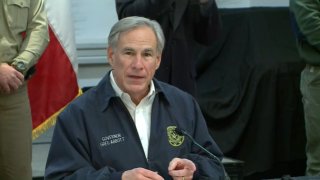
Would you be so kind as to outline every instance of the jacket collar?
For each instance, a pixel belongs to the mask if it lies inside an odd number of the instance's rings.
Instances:
[[[102,79],[95,88],[96,89],[92,92],[98,93],[96,95],[100,105],[99,107],[101,107],[101,111],[105,111],[109,106],[112,101],[113,100],[117,99],[121,100],[120,99],[116,94],[116,93],[111,84],[110,75],[111,71],[109,71]],[[164,84],[156,79],[154,77],[153,79],[155,90],[156,96],[159,96],[159,98],[164,100],[168,102],[169,103],[168,93],[163,86]]]

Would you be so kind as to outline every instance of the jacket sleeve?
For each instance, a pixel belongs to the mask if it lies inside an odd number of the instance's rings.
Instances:
[[[47,46],[49,39],[48,25],[46,15],[44,8],[44,4],[43,0],[31,0],[30,3],[30,9],[28,15],[28,24],[27,26],[25,39],[23,41],[19,54],[14,60],[15,61],[21,60],[25,62],[26,62],[27,66],[28,69],[34,65],[35,65],[41,55]]]
[[[320,50],[320,3],[319,1],[311,0],[291,0],[290,3],[290,8],[293,13],[294,13],[296,21],[300,30],[310,44],[311,45],[317,48],[317,50]]]
[[[197,169],[194,175],[194,179],[225,179],[224,169],[223,165],[221,161],[223,157],[223,155],[218,146],[215,142],[211,137],[208,130],[206,123],[199,107],[194,99],[193,102],[195,109],[195,117],[194,128],[191,135],[194,137],[194,140],[210,152],[216,157],[214,158],[207,153],[200,149],[195,143],[191,143],[192,145],[192,152],[183,156],[183,157],[188,159],[192,161],[196,164]]]
[[[218,9],[215,0],[210,0],[205,4],[195,3],[191,1],[191,2],[188,9],[188,14],[193,16],[192,19],[193,19],[194,35],[196,41],[201,44],[206,45],[210,45],[214,43],[217,39],[218,36],[220,35],[222,26],[221,25],[221,21]]]
[[[83,122],[81,124],[81,113],[69,110],[72,109],[68,107],[65,111],[60,114],[57,120],[47,161],[45,172],[45,179],[50,180],[62,179],[67,180],[75,180],[80,179],[89,180],[93,179],[98,180],[106,179],[115,180],[121,180],[122,172],[118,172],[111,167],[104,167],[99,169],[95,168],[90,159],[90,151],[89,144],[85,127]]]
[[[173,0],[116,0],[116,8],[119,20],[120,19],[130,16],[141,16],[146,17],[151,19],[155,19],[165,13],[169,11],[170,11]]]

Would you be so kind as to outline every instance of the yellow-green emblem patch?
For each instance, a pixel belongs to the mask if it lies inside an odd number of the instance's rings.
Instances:
[[[175,132],[176,126],[168,126],[167,129],[168,140],[171,145],[175,147],[177,147],[181,145],[184,141],[184,136],[181,136],[179,135]]]

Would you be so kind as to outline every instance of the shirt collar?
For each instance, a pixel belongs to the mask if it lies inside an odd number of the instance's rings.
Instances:
[[[110,100],[118,97],[120,101],[121,98],[116,94],[115,89],[112,85],[112,80],[110,79],[114,78],[110,75],[112,71],[111,69],[100,81],[92,90],[91,92],[87,93],[90,96],[98,96],[97,98],[99,102],[101,105],[101,111],[103,111],[107,109],[110,104]],[[159,98],[164,100],[165,101],[170,104],[170,98],[168,93],[169,93],[167,89],[161,82],[156,79],[153,79],[152,82],[150,90],[154,89],[154,96],[159,96]]]
[[[110,75],[111,85],[113,88],[116,94],[116,96],[120,97],[121,99],[125,99],[124,97],[129,95],[121,90],[117,84],[114,78],[113,73],[111,70]],[[155,87],[153,81],[154,80],[151,80],[150,87],[149,91],[145,98],[149,99],[151,97],[155,95]]]

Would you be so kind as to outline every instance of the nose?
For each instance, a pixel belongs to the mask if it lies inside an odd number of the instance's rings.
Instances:
[[[143,67],[143,59],[141,55],[136,55],[136,56],[133,61],[132,63],[132,67],[135,69],[142,69]]]

